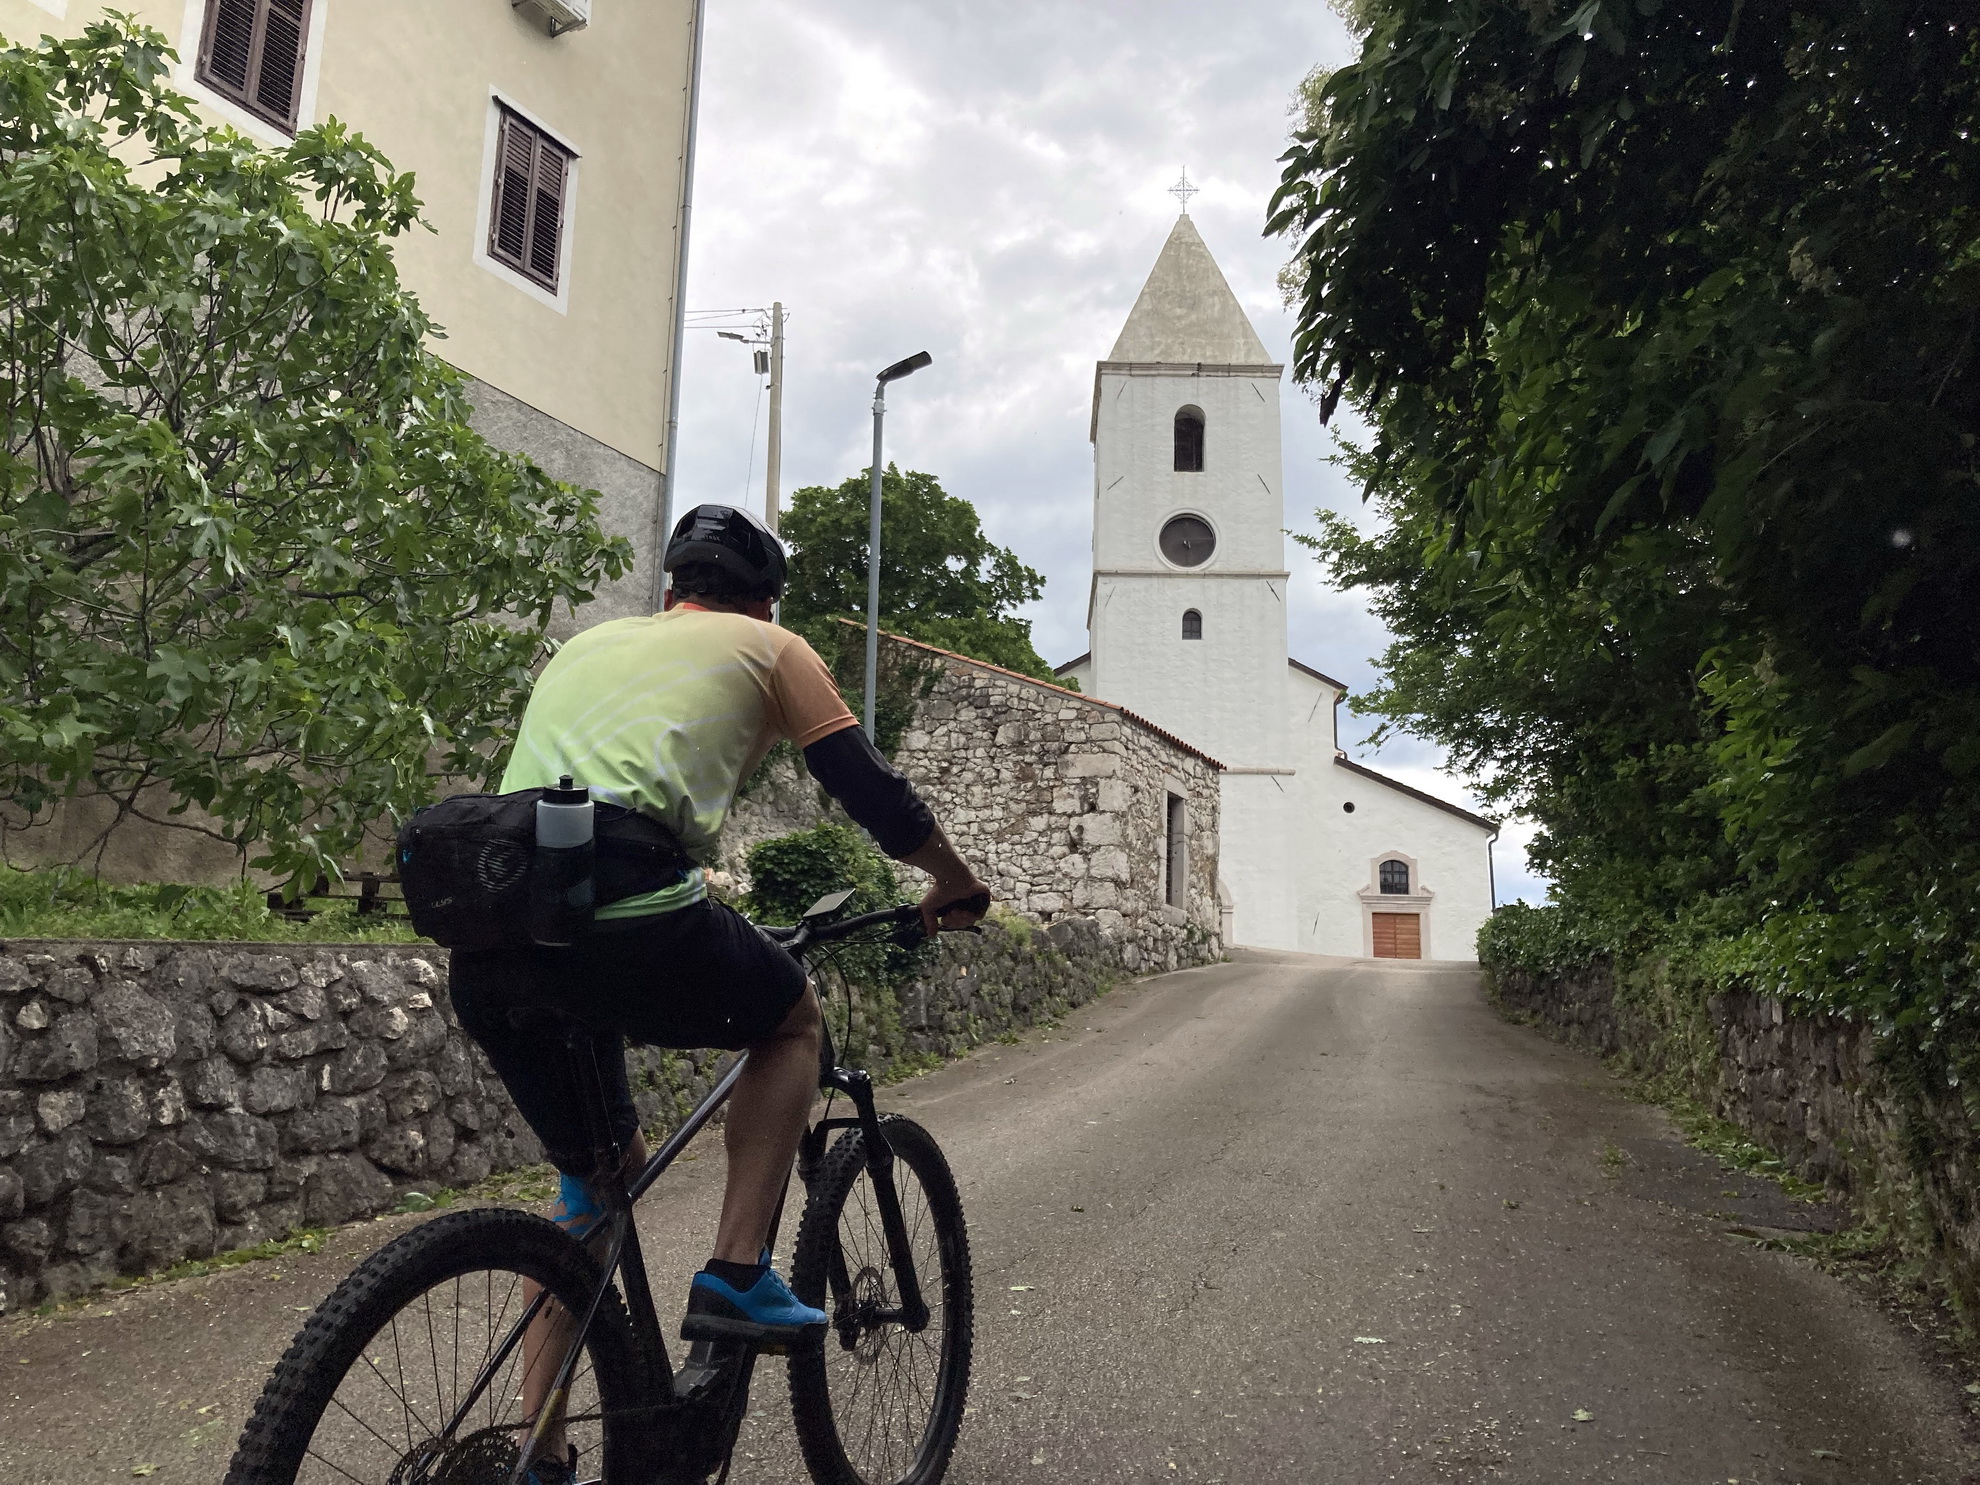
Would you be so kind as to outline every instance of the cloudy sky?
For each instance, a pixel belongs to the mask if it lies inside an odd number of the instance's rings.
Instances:
[[[947,0],[881,5],[855,0],[709,0],[688,304],[692,312],[786,304],[788,314],[783,489],[840,481],[868,462],[872,376],[883,365],[925,348],[935,361],[889,396],[888,456],[975,503],[989,534],[1047,576],[1047,594],[1031,614],[1037,650],[1055,664],[1084,651],[1092,488],[1088,418],[1094,362],[1107,353],[1178,211],[1168,190],[1184,167],[1201,190],[1189,210],[1269,351],[1288,362],[1292,324],[1273,283],[1287,250],[1261,234],[1297,83],[1314,65],[1337,65],[1352,55],[1344,25],[1320,0],[1250,0],[1214,7],[1174,0],[1008,0],[993,6]],[[684,368],[679,478],[682,499],[762,502],[767,405],[745,349],[702,328],[690,332]],[[1290,544],[1292,654],[1360,690],[1370,683],[1385,633],[1358,598],[1329,590],[1310,554]],[[1325,461],[1332,443],[1301,390],[1283,386],[1288,527],[1311,530],[1318,507],[1366,520],[1357,495]],[[1360,743],[1373,724],[1342,711],[1343,741],[1357,757],[1444,797],[1469,802],[1431,745],[1403,738],[1375,751]],[[1499,895],[1538,896],[1515,823],[1498,845]]]

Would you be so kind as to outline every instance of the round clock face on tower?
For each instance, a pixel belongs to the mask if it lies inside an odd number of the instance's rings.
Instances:
[[[1173,564],[1183,567],[1198,567],[1209,559],[1215,549],[1215,536],[1208,524],[1197,516],[1181,515],[1171,518],[1163,527],[1159,536],[1159,547],[1164,557]]]

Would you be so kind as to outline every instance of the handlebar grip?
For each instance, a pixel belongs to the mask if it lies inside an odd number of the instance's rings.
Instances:
[[[987,913],[991,904],[990,894],[986,891],[964,898],[955,900],[936,909],[934,915],[939,923],[940,917],[953,910],[968,911],[980,916]]]

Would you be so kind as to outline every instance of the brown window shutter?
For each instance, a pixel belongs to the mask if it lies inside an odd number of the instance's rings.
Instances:
[[[530,270],[554,289],[558,278],[566,162],[563,152],[550,140],[539,138],[530,230]]]
[[[306,32],[307,0],[262,0],[262,23],[261,51],[254,92],[255,100],[270,118],[277,118],[294,128]]]
[[[292,133],[296,127],[311,0],[209,0],[196,74],[200,81],[262,118]]]
[[[199,71],[203,80],[220,85],[225,92],[245,97],[250,76],[259,0],[211,0],[206,19],[206,32]]]
[[[527,239],[527,221],[535,148],[534,131],[516,117],[505,112],[502,116],[491,240],[491,254],[514,268],[523,269]]]
[[[501,116],[496,179],[494,183],[489,246],[489,255],[553,292],[561,277],[561,234],[571,152],[520,117],[504,109]]]

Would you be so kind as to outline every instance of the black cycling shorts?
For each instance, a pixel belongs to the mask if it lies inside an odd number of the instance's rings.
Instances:
[[[574,1175],[590,1176],[592,1161],[578,1090],[551,1009],[574,1016],[594,1033],[615,1139],[626,1142],[638,1126],[623,1059],[623,1039],[672,1048],[744,1048],[762,1040],[779,1026],[806,990],[805,974],[797,961],[729,907],[710,900],[640,919],[602,922],[589,936],[569,948],[526,947],[453,952],[449,992],[462,1027],[479,1043],[554,1164]]]

